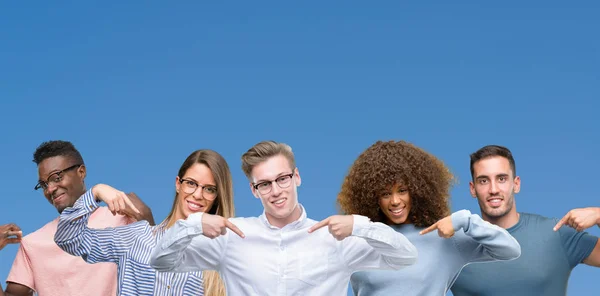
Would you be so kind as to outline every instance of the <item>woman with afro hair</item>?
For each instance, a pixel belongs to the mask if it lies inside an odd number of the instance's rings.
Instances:
[[[345,178],[337,201],[344,214],[355,214],[367,216],[373,221],[385,223],[404,235],[418,248],[419,256],[415,264],[396,271],[358,271],[351,276],[351,284],[355,295],[445,295],[463,268],[468,263],[517,259],[520,255],[520,244],[505,230],[482,220],[478,215],[462,210],[450,214],[450,190],[454,182],[454,177],[442,161],[422,149],[403,141],[377,141],[356,159]]]

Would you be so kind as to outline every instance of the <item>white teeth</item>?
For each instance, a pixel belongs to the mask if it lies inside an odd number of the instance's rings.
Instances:
[[[190,202],[188,202],[188,206],[189,204],[190,208],[195,209],[199,209],[202,207],[198,205]]]
[[[282,199],[275,201],[274,204],[282,204],[285,200],[286,199]]]
[[[400,209],[398,210],[392,210],[392,213],[397,214],[402,212],[403,210],[404,209]]]

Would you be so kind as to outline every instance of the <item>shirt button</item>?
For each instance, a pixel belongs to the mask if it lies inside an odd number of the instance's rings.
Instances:
[[[167,288],[170,289],[170,285],[168,285]]]

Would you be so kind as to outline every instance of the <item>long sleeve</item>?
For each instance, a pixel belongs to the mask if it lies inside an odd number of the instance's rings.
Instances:
[[[467,210],[463,210],[453,213],[451,216],[452,223],[455,231],[462,229],[465,235],[471,239],[455,239],[456,245],[459,251],[468,262],[478,262],[498,260],[510,260],[518,258],[521,253],[521,248],[517,240],[504,229],[483,220],[476,214],[472,214]]]
[[[63,211],[60,217],[56,233],[54,237],[55,242],[61,249],[70,254],[76,256],[81,256],[87,263],[108,262],[117,262],[119,257],[128,251],[142,232],[150,232],[150,225],[145,221],[114,228],[98,229],[92,229],[87,226],[89,218],[94,211],[98,208],[98,203],[96,202],[91,190],[89,190],[77,200],[73,207],[68,208]]]
[[[158,271],[179,272],[189,272],[207,270],[217,270],[225,253],[229,232],[222,236],[212,239],[204,236],[202,230],[202,217],[203,213],[196,213],[188,216],[187,220],[178,220],[164,235],[155,248],[151,257],[151,266]]]
[[[352,235],[341,242],[340,249],[342,256],[352,271],[371,269],[379,269],[396,270],[414,264],[417,259],[417,248],[403,235],[385,224],[371,222],[366,216],[354,215],[354,225]]]

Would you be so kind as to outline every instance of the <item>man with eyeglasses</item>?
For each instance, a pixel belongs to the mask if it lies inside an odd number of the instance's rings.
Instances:
[[[186,220],[179,220],[165,235],[156,247],[152,257],[151,266],[160,271],[184,272],[202,270],[217,270],[224,279],[228,295],[346,295],[351,274],[355,271],[369,269],[398,269],[415,263],[418,251],[403,235],[384,224],[371,222],[367,217],[355,215],[336,215],[319,222],[309,219],[305,210],[298,201],[297,188],[301,183],[299,171],[295,164],[294,155],[288,145],[271,141],[257,143],[242,156],[242,168],[249,180],[252,193],[264,205],[264,213],[258,217],[225,219],[221,217],[202,213],[191,214]]]
[[[50,296],[95,295],[99,296],[116,295],[117,267],[111,263],[87,264],[82,258],[69,255],[60,249],[54,242],[54,235],[57,229],[58,217],[38,230],[22,238],[20,246],[7,280],[7,287],[5,293],[0,288],[0,295],[12,295],[16,296],[33,295],[34,291],[39,295]],[[34,153],[34,161],[38,166],[39,180],[35,187],[36,190],[42,190],[45,197],[60,213],[65,209],[72,206],[78,198],[86,192],[84,180],[86,176],[86,167],[80,154],[71,142],[64,141],[49,141],[41,144]],[[106,207],[100,207],[91,216],[89,226],[95,228],[114,227],[131,223],[137,220],[146,220],[154,224],[152,213],[135,194],[129,194],[131,199],[141,214],[130,211],[118,216],[116,212],[111,213]]]

